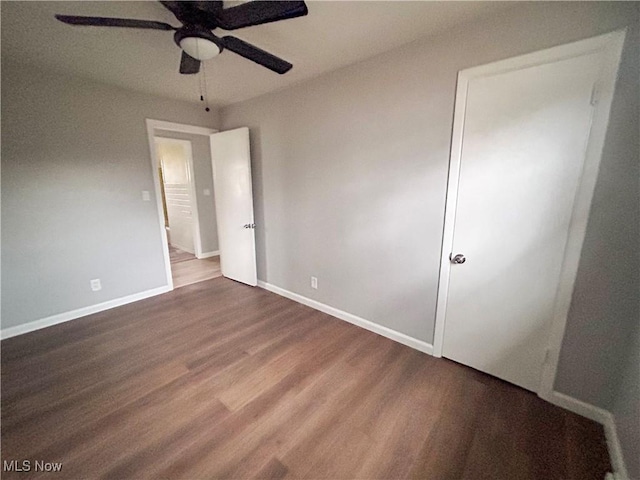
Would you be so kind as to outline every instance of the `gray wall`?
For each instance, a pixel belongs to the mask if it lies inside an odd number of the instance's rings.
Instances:
[[[286,90],[222,109],[223,129],[250,126],[257,224],[258,274],[260,279],[428,342],[432,341],[447,174],[457,70],[604,33],[637,22],[638,4],[629,3],[559,3],[521,4],[494,17],[472,23],[339,70]],[[592,363],[600,378],[613,371],[582,350],[584,335],[579,332],[569,362],[564,354],[561,372],[570,377]],[[617,160],[609,147],[602,165],[605,176],[621,177],[618,167],[631,165],[637,144],[625,136],[608,140],[623,143],[618,149],[625,159]],[[617,98],[618,104],[633,104],[633,84]],[[591,390],[588,383],[570,392],[579,398],[588,398]],[[606,201],[612,185],[599,185],[596,201]],[[581,276],[601,266],[587,258]],[[621,203],[629,205],[635,200],[633,192],[623,191]],[[589,238],[598,237],[603,224],[590,225]],[[310,289],[309,276],[319,277],[319,290]],[[612,123],[619,122],[625,114],[614,108]],[[606,226],[624,224],[616,214]],[[626,49],[625,61],[638,50]],[[622,274],[614,282],[625,283]],[[628,232],[619,233],[629,241]]]
[[[166,281],[145,119],[149,118],[218,127],[218,116],[193,105],[160,99],[92,82],[10,64],[3,57],[2,70],[2,329],[165,285]],[[94,278],[102,279],[102,291],[92,292],[88,282]],[[151,202],[142,202],[142,190],[151,191]]]
[[[217,227],[215,207],[212,166],[209,137],[202,135],[195,135],[163,130],[156,130],[155,136],[160,137],[187,140],[191,142],[193,159],[194,174],[194,178],[200,228],[200,234],[203,253],[213,252],[219,249],[218,244]],[[206,188],[211,194],[207,197],[203,192]]]
[[[639,110],[640,106],[640,31],[638,27],[640,3],[635,2],[635,17],[629,17],[636,25],[628,32],[616,89],[599,178],[596,186],[570,313],[570,320],[567,325],[555,387],[562,392],[608,409],[613,406],[617,374],[622,370],[626,357],[622,355],[640,318],[639,294],[640,290],[640,191],[638,183],[640,176]]]

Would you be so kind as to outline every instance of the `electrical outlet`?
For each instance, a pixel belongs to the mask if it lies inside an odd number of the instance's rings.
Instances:
[[[142,193],[142,200],[145,201],[150,201],[150,192],[146,190],[143,190]]]
[[[203,191],[203,195],[206,196],[210,196],[210,190],[208,189],[204,189]]]
[[[101,283],[100,279],[92,279],[90,282],[90,284],[92,291],[100,291],[102,287],[101,288]]]
[[[317,277],[312,276],[311,279],[311,288],[314,289],[318,289],[318,281]]]

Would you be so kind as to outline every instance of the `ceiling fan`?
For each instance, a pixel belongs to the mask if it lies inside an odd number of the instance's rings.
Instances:
[[[252,1],[223,9],[223,1],[160,1],[183,25],[178,28],[162,22],[146,20],[62,15],[54,15],[59,20],[69,25],[135,28],[165,30],[175,30],[174,41],[183,50],[180,65],[180,74],[195,74],[199,72],[201,61],[212,58],[221,53],[225,48],[239,55],[263,66],[279,74],[284,74],[292,68],[292,64],[240,39],[233,36],[218,37],[211,32],[216,29],[231,30],[307,15],[308,11],[304,1]]]

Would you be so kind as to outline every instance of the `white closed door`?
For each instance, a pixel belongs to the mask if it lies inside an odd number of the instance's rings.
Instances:
[[[169,243],[179,249],[194,254],[195,250],[194,241],[194,210],[195,199],[192,193],[192,173],[190,167],[191,147],[188,141],[156,137],[155,141],[157,155],[161,165],[163,186],[165,199],[166,214],[169,228],[168,235]]]
[[[257,278],[255,244],[255,229],[253,205],[249,134],[248,128],[243,128],[212,134],[210,138],[214,180],[214,189],[218,227],[218,237],[221,256],[221,271],[223,276],[252,286],[257,285]]]
[[[476,76],[468,81],[466,103],[455,115],[464,115],[459,178],[442,355],[533,391],[539,388],[574,204],[582,173],[593,110],[592,97],[602,66],[602,53],[593,53]]]

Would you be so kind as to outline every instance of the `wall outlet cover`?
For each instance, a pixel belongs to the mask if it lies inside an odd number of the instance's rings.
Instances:
[[[101,283],[100,279],[92,279],[90,282],[90,284],[92,291],[97,291],[101,290]]]

